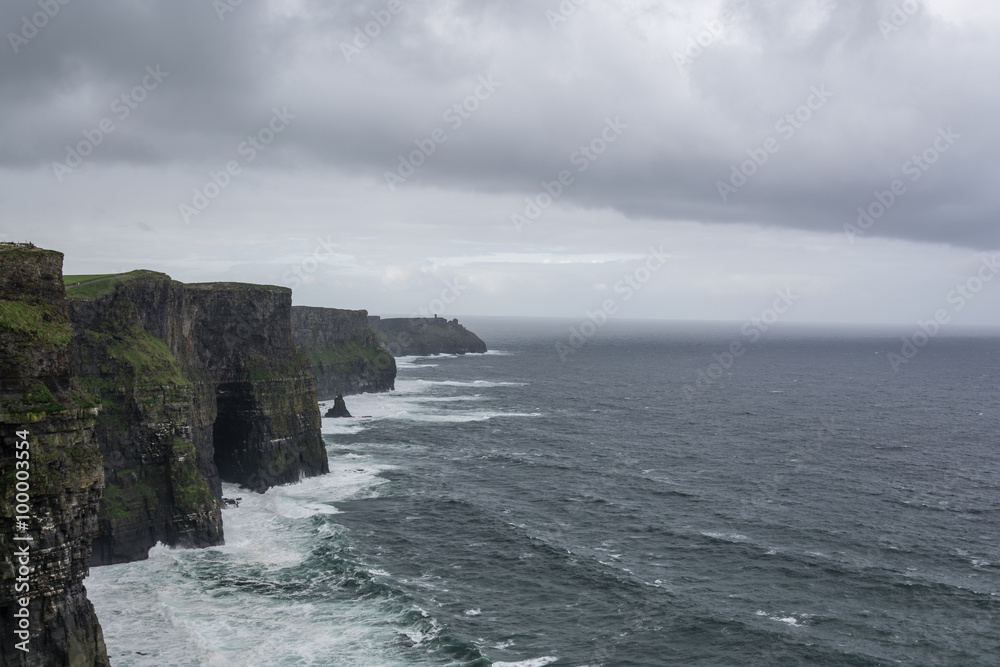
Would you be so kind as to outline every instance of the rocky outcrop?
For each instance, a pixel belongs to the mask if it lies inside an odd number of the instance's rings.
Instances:
[[[383,347],[375,333],[369,328],[367,311],[357,311],[296,306],[292,308],[294,338],[296,345],[306,353],[312,365],[316,380],[319,400],[329,400],[340,394],[350,395],[354,394],[386,392],[394,388],[396,365],[393,356]]]
[[[485,342],[454,319],[450,321],[442,318],[403,318],[385,319],[375,316],[368,317],[369,325],[377,334],[382,344],[386,346],[395,357],[416,355],[421,356],[449,354],[484,353],[488,351]]]
[[[72,331],[67,313],[62,278],[62,254],[24,245],[0,244],[0,420],[2,493],[0,507],[0,666],[101,667],[109,665],[100,625],[83,586],[90,560],[91,540],[97,529],[98,508],[104,483],[100,453],[93,437],[98,405],[78,384],[72,372]]]
[[[351,418],[352,416],[348,410],[343,396],[338,394],[335,399],[333,405],[324,416],[324,418]]]
[[[221,482],[234,482],[256,491],[328,471],[312,372],[305,356],[294,347],[291,332],[291,291],[283,288],[240,284],[185,285],[156,272],[141,271],[95,279],[69,278],[69,309],[74,331],[76,370],[89,390],[100,396],[105,406],[97,422],[107,486],[99,515],[99,531],[94,541],[93,565],[142,560],[155,543],[199,548],[222,543]]]

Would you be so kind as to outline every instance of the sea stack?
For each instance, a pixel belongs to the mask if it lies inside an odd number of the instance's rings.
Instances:
[[[342,394],[338,394],[334,401],[334,405],[329,409],[325,415],[326,418],[351,418],[352,416],[348,410]]]

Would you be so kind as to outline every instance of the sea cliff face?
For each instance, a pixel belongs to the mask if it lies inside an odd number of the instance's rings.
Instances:
[[[221,482],[234,482],[256,491],[328,471],[313,377],[306,357],[294,347],[291,334],[291,292],[284,288],[236,284],[184,285],[162,274],[141,271],[98,279],[72,278],[68,292],[76,352],[74,359],[77,373],[105,405],[97,423],[107,485],[99,516],[99,530],[94,542],[93,565],[142,560],[156,542],[185,547],[206,547],[222,543]]]
[[[444,354],[487,353],[487,346],[478,336],[464,327],[455,319],[450,321],[442,318],[399,318],[385,319],[375,316],[368,317],[370,327],[375,331],[381,341],[395,357],[416,355],[421,356]]]
[[[101,456],[93,434],[99,405],[78,384],[72,369],[72,336],[62,280],[62,254],[23,245],[1,244],[0,255],[0,474],[3,478],[0,521],[0,665],[32,667],[108,666],[102,631],[82,583],[88,572],[92,539],[97,529],[98,508],[104,484]],[[26,614],[27,630],[15,614]],[[16,524],[17,516],[26,516],[25,525]],[[17,495],[23,488],[29,499]]]
[[[320,400],[331,400],[338,395],[386,392],[394,389],[396,366],[394,358],[382,344],[376,334],[369,328],[367,311],[357,311],[296,306],[292,308],[294,337],[295,343],[309,358],[316,376],[317,392]]]

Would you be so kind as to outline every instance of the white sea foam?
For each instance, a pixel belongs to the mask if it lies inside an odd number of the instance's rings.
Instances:
[[[703,536],[722,541],[737,543],[747,542],[750,538],[744,535],[736,533],[708,532],[701,532]]]
[[[421,422],[448,423],[460,423],[484,421],[501,417],[538,417],[543,413],[509,413],[494,411],[479,411],[477,412],[468,412],[444,414],[416,413],[401,413],[393,417],[397,419]]]
[[[260,591],[270,586],[267,573],[301,565],[315,547],[317,534],[333,534],[342,530],[335,524],[314,525],[308,518],[337,512],[334,502],[375,495],[384,481],[377,473],[389,467],[372,464],[363,457],[348,455],[331,459],[332,474],[256,494],[226,483],[222,491],[226,497],[241,498],[240,507],[223,511],[226,545],[202,550],[170,549],[161,545],[151,549],[147,561],[92,569],[86,585],[101,620],[112,663],[117,667],[152,667],[166,664],[216,667],[325,664],[365,667],[372,665],[400,666],[410,664],[395,642],[397,632],[411,633],[416,640],[426,639],[432,629],[395,628],[385,609],[376,603],[362,603],[332,600],[308,603],[275,599]],[[372,575],[384,576],[381,571],[370,567]]]
[[[429,393],[434,386],[458,386],[481,387],[503,384],[478,382],[455,383],[449,381],[435,382],[412,380],[396,383],[400,391],[387,394],[365,394],[346,398],[348,407],[354,418],[323,419],[323,433],[329,435],[352,435],[360,433],[369,428],[375,420],[395,420],[437,423],[461,423],[485,421],[500,417],[538,417],[543,413],[507,412],[496,410],[458,410],[451,408],[452,404],[461,405],[484,402],[491,399],[481,394],[452,396],[433,395]],[[324,413],[333,402],[322,402],[319,406]]]
[[[322,420],[322,433],[326,435],[352,435],[360,433],[366,429],[364,420],[357,420],[335,419],[331,418]]]
[[[799,619],[797,619],[793,616],[781,616],[771,615],[764,611],[758,610],[756,613],[757,616],[764,617],[772,621],[784,623],[794,627],[803,627]]]
[[[493,667],[544,667],[559,660],[559,658],[557,657],[548,656],[539,658],[516,662],[493,662]]]
[[[493,387],[516,386],[527,386],[527,383],[517,382],[501,382],[482,380],[466,381],[444,380],[437,381],[417,379],[413,381],[419,385],[459,387]]]
[[[427,360],[440,360],[457,359],[461,355],[453,354],[440,354],[438,355],[411,355],[396,357],[396,363],[397,369],[409,369],[413,367],[425,366],[430,364],[421,363]]]

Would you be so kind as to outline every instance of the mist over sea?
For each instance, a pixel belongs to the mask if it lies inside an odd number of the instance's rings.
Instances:
[[[347,397],[354,420],[323,420],[332,474],[258,495],[227,485],[225,496],[243,498],[240,508],[224,511],[226,546],[201,550],[153,549],[148,561],[95,569],[85,583],[103,626],[112,665],[312,666],[495,665],[501,667],[588,666],[997,665],[1000,647],[1000,336],[989,332],[941,333],[895,371],[887,355],[900,352],[902,331],[799,328],[772,329],[750,343],[737,326],[611,322],[563,362],[555,349],[576,322],[469,318],[467,324],[495,350],[487,355],[401,359],[396,393]],[[745,353],[729,362],[724,355],[734,341],[745,342]]]

